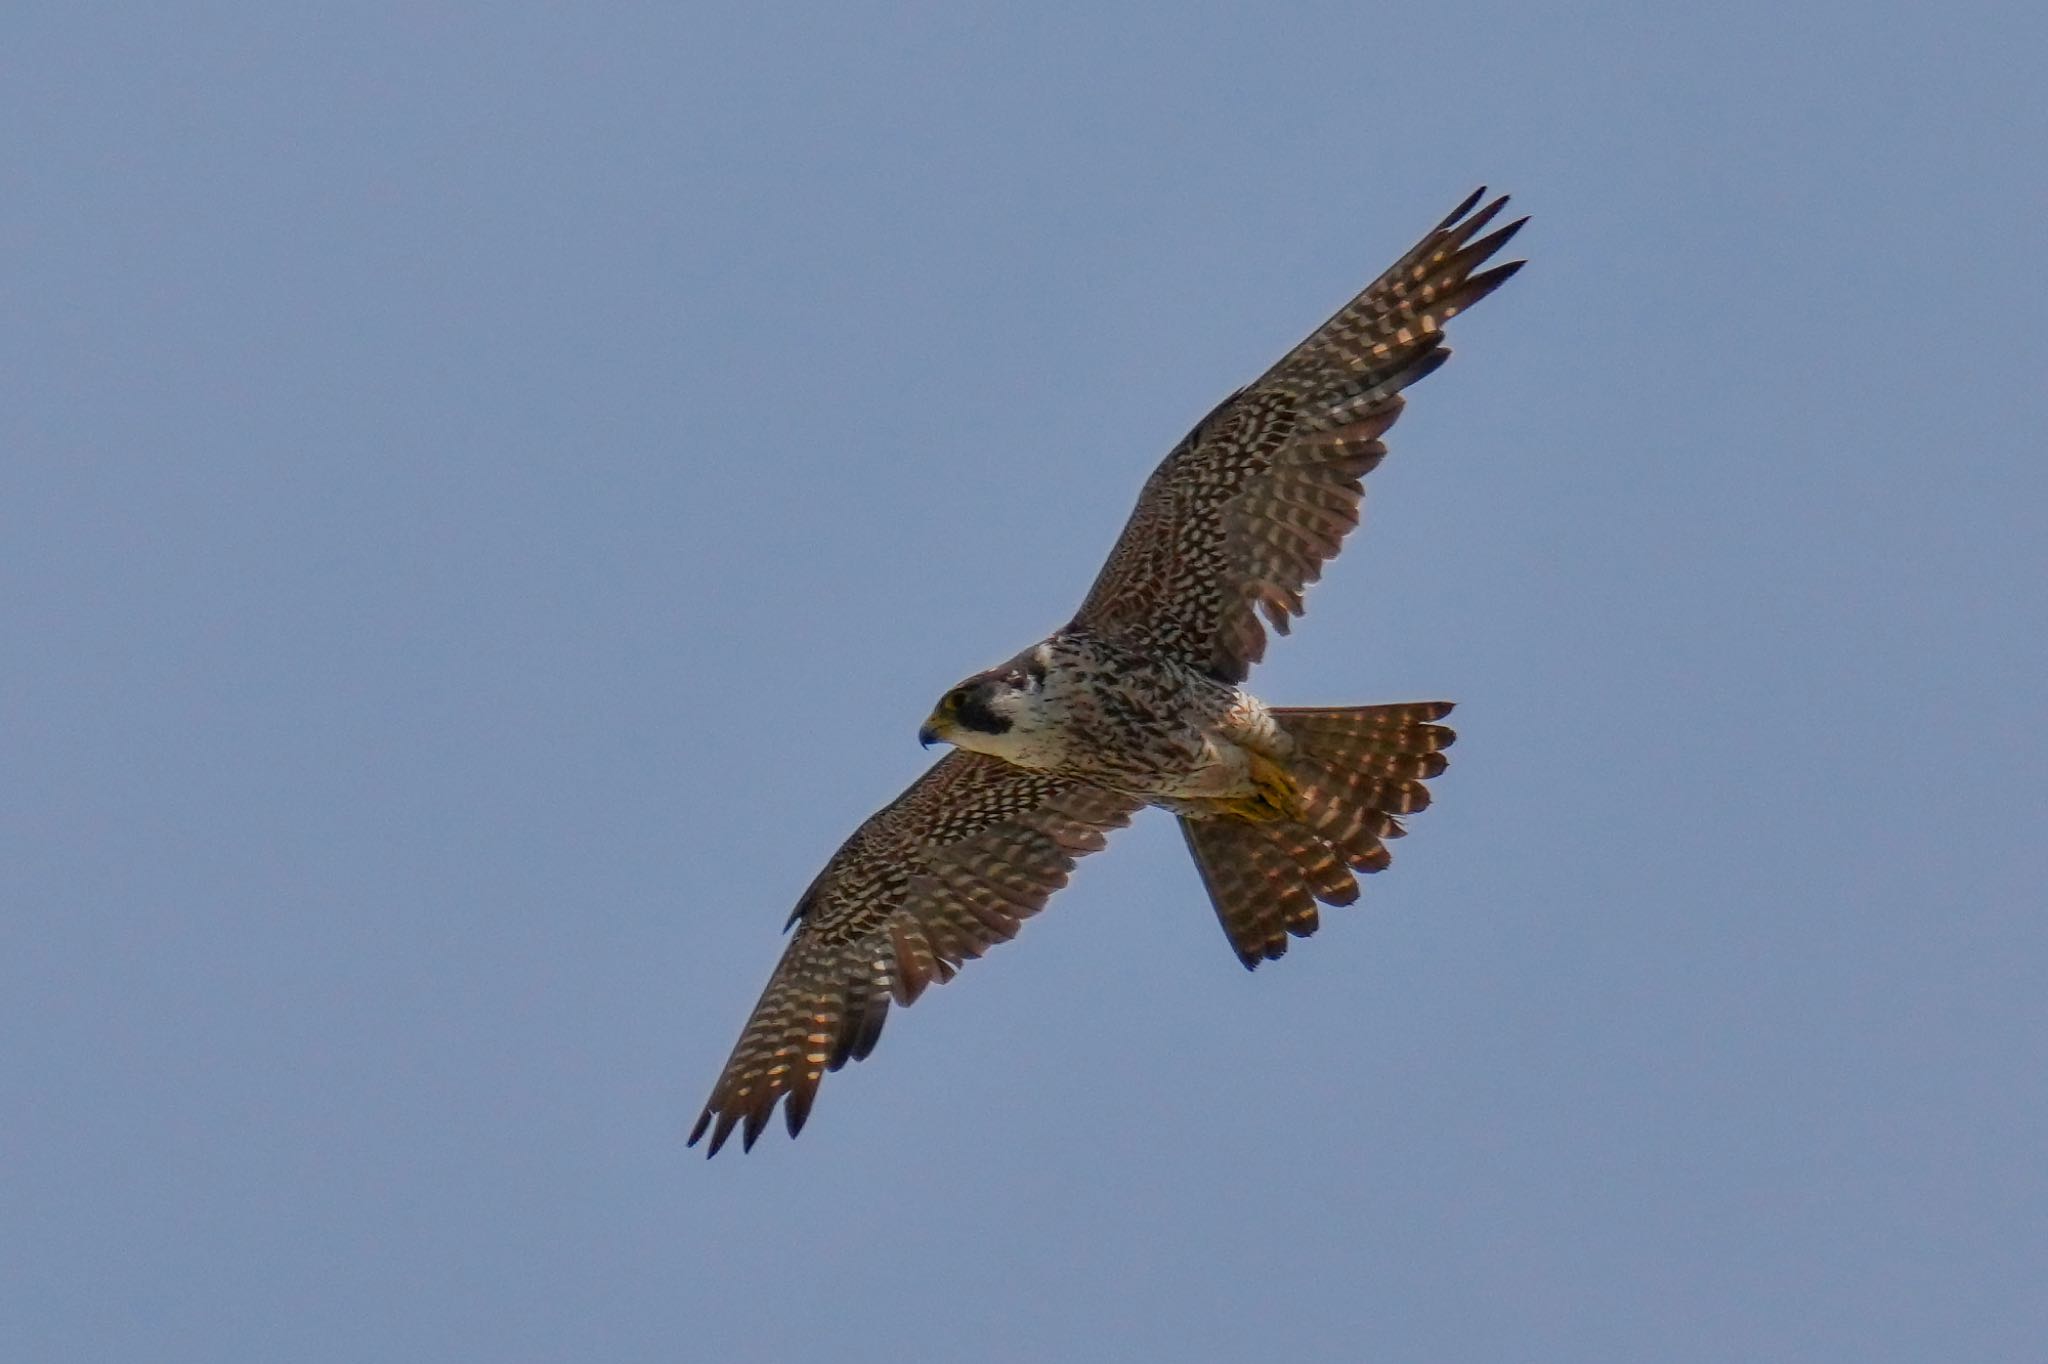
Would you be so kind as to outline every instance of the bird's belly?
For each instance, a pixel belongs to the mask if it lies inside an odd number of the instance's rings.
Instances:
[[[1060,769],[1115,789],[1163,803],[1184,800],[1195,803],[1240,797],[1254,789],[1251,755],[1236,741],[1237,713],[1247,699],[1239,691],[1182,666],[1134,655],[1117,656],[1098,645],[1084,664],[1068,669],[1055,667],[1045,686],[1046,715],[1059,735]]]
[[[1250,754],[1229,739],[1209,733],[1188,730],[1168,735],[1153,731],[1140,736],[1131,734],[1076,745],[1068,770],[1103,785],[1174,808],[1185,802],[1191,808],[1240,797],[1254,790]]]
[[[1252,789],[1249,755],[1234,742],[1213,736],[1203,736],[1186,766],[1176,771],[1161,772],[1153,794],[1170,798],[1205,800],[1241,796]]]

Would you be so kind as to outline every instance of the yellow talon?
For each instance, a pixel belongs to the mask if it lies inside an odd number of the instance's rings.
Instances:
[[[1226,807],[1230,813],[1242,818],[1260,822],[1298,819],[1304,809],[1300,788],[1282,765],[1256,753],[1250,753],[1249,758],[1251,778],[1255,789],[1252,794],[1229,801]]]

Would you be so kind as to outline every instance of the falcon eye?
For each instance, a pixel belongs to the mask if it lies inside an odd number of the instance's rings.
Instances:
[[[968,704],[969,692],[967,688],[959,687],[948,693],[943,699],[941,705],[943,710],[949,713],[957,715]]]

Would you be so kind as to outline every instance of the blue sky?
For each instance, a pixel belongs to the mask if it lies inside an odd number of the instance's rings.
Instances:
[[[2048,958],[2044,740],[2048,117],[2035,70],[2048,27],[2034,6],[1183,7],[509,6],[14,6],[0,29],[0,447],[0,1354],[64,1360],[1789,1360],[2026,1359],[2048,1335]],[[1158,456],[1481,181],[1515,193],[1531,267],[1454,328],[1455,360],[1414,392],[1357,534],[1253,684],[1276,704],[1454,697],[1461,744],[1392,870],[1283,961],[1249,976],[1232,960],[1168,820],[1142,818],[1010,945],[896,1017],[874,1058],[827,1080],[806,1135],[706,1163],[681,1140],[776,955],[786,910],[839,840],[923,766],[913,732],[938,692],[1066,618]]]

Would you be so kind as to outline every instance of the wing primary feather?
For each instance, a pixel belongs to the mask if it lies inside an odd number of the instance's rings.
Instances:
[[[1494,267],[1469,279],[1463,292],[1466,296],[1461,306],[1466,307],[1484,298],[1515,275],[1528,263],[1524,260],[1514,260]]]
[[[1493,201],[1432,243],[1426,258],[1436,261],[1462,252],[1468,242],[1496,218],[1509,201],[1506,195]]]
[[[760,1105],[746,1111],[742,1126],[742,1152],[750,1151],[767,1125],[772,1109],[772,1105]]]
[[[1528,223],[1529,218],[1525,216],[1510,223],[1465,247],[1445,263],[1445,273],[1462,273],[1468,271],[1497,253]]]
[[[887,989],[873,989],[857,1013],[850,1016],[851,1027],[847,1048],[835,1057],[830,1069],[837,1070],[849,1060],[865,1060],[879,1040],[886,1021],[890,997]]]
[[[815,1096],[815,1085],[803,1085],[792,1089],[784,1105],[785,1126],[790,1137],[797,1137],[807,1121]]]
[[[1432,229],[1431,237],[1448,229],[1466,215],[1485,196],[1488,186],[1482,185],[1472,191],[1457,207]]]

